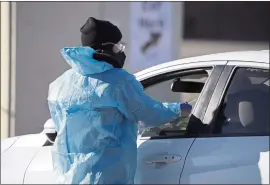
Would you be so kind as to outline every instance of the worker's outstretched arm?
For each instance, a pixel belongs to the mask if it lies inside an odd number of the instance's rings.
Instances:
[[[183,103],[164,103],[158,102],[154,100],[145,93],[142,86],[138,81],[134,79],[134,80],[127,82],[123,87],[119,89],[120,92],[118,93],[119,109],[127,118],[132,120],[136,122],[143,121],[146,127],[152,127],[161,125],[178,118],[184,113],[186,114],[186,110],[181,109],[181,107],[185,107]],[[190,109],[189,114],[191,110],[191,105],[188,105]]]

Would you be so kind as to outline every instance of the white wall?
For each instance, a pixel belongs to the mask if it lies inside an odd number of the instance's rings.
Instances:
[[[69,67],[62,58],[59,51],[62,47],[78,45],[80,42],[80,28],[90,15],[99,18],[99,2],[82,2],[78,3],[74,2],[17,2],[17,51],[16,74],[16,120],[15,135],[41,132],[45,122],[49,117],[49,113],[47,103],[47,95],[49,83],[56,79],[59,76]]]

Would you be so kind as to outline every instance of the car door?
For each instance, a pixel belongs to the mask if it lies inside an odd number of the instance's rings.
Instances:
[[[190,118],[183,120],[181,120],[177,123],[168,123],[157,127],[145,129],[138,137],[138,155],[137,170],[135,178],[135,184],[178,184],[179,182],[181,172],[184,165],[185,159],[190,147],[194,141],[194,138],[190,138],[186,136],[186,130],[187,126],[191,120]],[[176,102],[191,101],[194,106],[192,115],[199,119],[204,113],[209,102],[215,86],[224,67],[225,61],[221,62],[201,62],[191,65],[182,65],[174,71],[165,71],[161,74],[152,75],[141,81],[145,88],[145,92],[154,99],[161,102]],[[202,80],[205,84],[203,90],[199,93],[180,93],[171,91],[171,85],[173,81],[179,77],[182,79],[191,80]],[[201,75],[200,71],[205,71]]]
[[[231,61],[227,65],[222,74],[210,102],[204,118],[203,123],[208,125],[207,129],[207,133],[203,133],[196,138],[188,154],[180,181],[181,184],[269,184],[269,64],[265,63],[249,62],[235,62]]]

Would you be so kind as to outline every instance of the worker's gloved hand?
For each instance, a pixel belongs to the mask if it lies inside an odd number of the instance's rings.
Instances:
[[[190,114],[192,109],[192,105],[187,102],[180,104],[181,114],[181,118],[184,118],[189,116]]]

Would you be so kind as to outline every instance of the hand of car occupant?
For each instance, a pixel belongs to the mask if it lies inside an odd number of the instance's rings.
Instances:
[[[189,116],[191,112],[192,108],[192,105],[191,105],[187,102],[180,104],[181,114],[181,118],[184,118]]]

